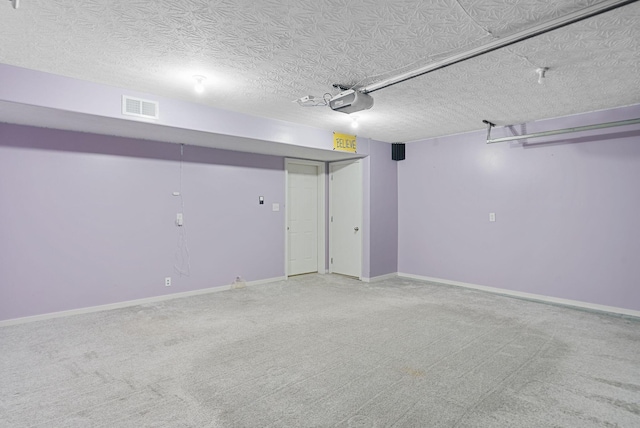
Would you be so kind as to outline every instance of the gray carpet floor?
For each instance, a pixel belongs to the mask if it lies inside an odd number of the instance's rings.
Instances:
[[[640,320],[553,306],[454,287],[401,279],[368,284],[334,275],[306,275],[281,282],[144,305],[0,328],[0,427],[516,427],[640,427]]]

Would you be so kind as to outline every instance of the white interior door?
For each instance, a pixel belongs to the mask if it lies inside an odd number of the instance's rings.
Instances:
[[[288,177],[287,229],[288,249],[288,275],[295,275],[314,272],[318,272],[318,181],[320,176],[318,166],[312,165],[289,163],[287,167]]]
[[[362,261],[362,197],[363,189],[361,160],[330,164],[330,272],[357,277],[361,277]]]

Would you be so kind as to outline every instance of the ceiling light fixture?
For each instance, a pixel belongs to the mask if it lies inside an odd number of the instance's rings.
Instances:
[[[194,75],[193,77],[196,83],[195,84],[194,88],[195,92],[199,94],[203,93],[205,89],[204,82],[206,79],[206,77],[202,75]]]
[[[11,1],[14,9],[18,9],[19,7],[19,0],[8,0]]]

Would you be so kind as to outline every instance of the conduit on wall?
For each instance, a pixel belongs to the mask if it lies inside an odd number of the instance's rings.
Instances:
[[[484,119],[483,123],[487,124],[487,138],[486,143],[489,144],[509,141],[536,138],[560,134],[577,132],[600,129],[622,126],[636,124],[640,124],[640,118],[633,119],[590,125],[546,131],[536,133],[491,139],[491,129],[497,125]]]

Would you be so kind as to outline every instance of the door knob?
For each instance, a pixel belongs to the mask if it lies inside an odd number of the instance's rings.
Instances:
[[[354,231],[357,231],[355,232],[359,231],[359,228],[358,227],[354,227]]]

